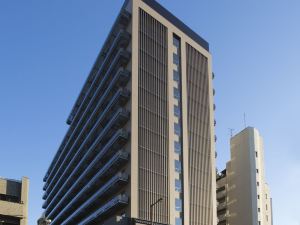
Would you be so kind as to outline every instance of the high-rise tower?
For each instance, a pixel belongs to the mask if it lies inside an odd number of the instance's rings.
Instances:
[[[212,80],[211,59],[208,43],[154,0],[127,0],[124,4],[118,17],[95,63],[67,121],[70,127],[44,178],[45,184],[44,205],[46,217],[52,220],[52,225],[77,224],[115,224],[116,220],[126,217],[175,225],[216,225],[215,160],[214,110]],[[158,204],[152,205],[158,200]]]

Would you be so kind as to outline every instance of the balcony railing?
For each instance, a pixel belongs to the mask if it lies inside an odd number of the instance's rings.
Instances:
[[[98,64],[103,65],[105,59],[109,56],[108,52],[115,46],[123,47],[127,46],[130,40],[130,34],[123,30],[127,25],[129,20],[130,16],[131,15],[126,12],[122,12],[119,16],[117,20],[104,45],[101,52],[98,57],[96,62],[90,74],[87,79],[86,83],[82,89],[81,93],[78,98],[67,121],[67,123],[71,123],[74,117],[74,114],[77,114],[78,110],[78,108],[81,104],[85,95],[85,90],[89,90],[95,79],[94,73],[95,75],[99,71]],[[51,171],[55,166],[55,162],[59,156],[60,152],[58,151],[46,174],[43,180],[44,180],[44,183],[48,178]],[[115,35],[116,32],[119,32],[118,35]],[[68,138],[68,135],[66,135],[66,138]],[[118,25],[121,24],[121,26]],[[94,71],[96,70],[97,72]]]
[[[128,204],[128,197],[125,195],[119,195],[103,206],[97,210],[85,219],[81,221],[77,224],[80,225],[88,224],[94,221],[101,220],[101,219],[103,216],[108,214],[113,211],[117,208],[121,207]]]
[[[79,121],[74,128],[70,128],[67,135],[71,137],[66,141],[66,145],[62,144],[61,148],[61,153],[57,160],[46,181],[48,183],[50,183],[51,179],[55,180],[55,177],[60,170],[61,161],[64,161],[64,156],[69,154],[71,151],[69,145],[73,143],[76,138],[78,139],[78,135],[81,131],[85,130],[86,125],[85,125],[89,115],[90,120],[96,114],[97,110],[90,111],[95,105],[99,106],[102,100],[107,100],[110,93],[112,89],[116,84],[116,79],[111,81],[109,85],[105,85],[107,80],[105,78],[99,85],[96,91],[88,106],[85,110],[83,114],[79,119]],[[118,53],[114,60],[110,65],[108,71],[104,77],[115,77],[111,75],[115,73],[120,74],[115,70],[119,70],[120,66],[128,63],[130,57],[130,53],[122,49]],[[105,89],[104,95],[100,94]],[[101,96],[100,101],[98,98]],[[56,171],[56,166],[58,168]],[[81,127],[84,126],[84,128]]]
[[[113,154],[119,149],[123,147],[126,142],[128,141],[129,135],[127,131],[121,129],[121,130],[117,131],[107,144],[99,151],[99,153],[89,165],[81,174],[65,194],[62,190],[52,201],[47,208],[45,212],[47,217],[49,213],[49,218],[53,218],[61,208],[65,205],[62,204],[70,201],[75,193],[78,193],[79,190],[83,188],[85,184],[89,182],[90,179],[94,176],[97,170],[101,174],[105,172],[107,167],[105,166],[101,168],[107,161],[109,157]]]
[[[77,145],[83,145],[82,142],[87,140],[87,135],[90,135],[91,132],[86,132],[86,129],[90,126],[96,127],[95,126],[95,125],[97,121],[94,120],[98,119],[99,120],[98,114],[102,113],[101,118],[104,118],[103,114],[103,110],[106,108],[109,101],[116,103],[116,100],[118,100],[119,105],[124,105],[128,100],[130,96],[130,94],[128,90],[121,88],[113,95],[115,96],[108,96],[112,94],[110,92],[113,85],[111,84],[108,88],[103,94],[97,105],[97,107],[92,114],[82,130],[80,131],[79,136],[76,140],[72,145],[70,150],[66,156],[61,164],[59,169],[53,179],[54,182],[56,178],[56,177],[60,176],[63,171],[62,168],[65,164],[69,163],[70,157],[73,157],[69,155],[75,154],[74,150],[72,149],[80,147]],[[53,181],[47,188],[47,189],[51,189],[55,184]]]
[[[64,210],[60,215],[53,219],[52,225],[58,224],[62,225],[63,224],[77,224],[77,221],[80,216],[83,216],[93,208],[93,206],[103,204],[103,198],[107,197],[118,190],[122,186],[127,183],[129,178],[128,174],[122,173],[118,173],[101,187],[90,197],[86,198],[84,194],[87,190],[92,188],[92,186],[88,186],[80,192],[77,195],[68,205],[65,209],[69,209],[71,208],[76,209],[72,214],[68,213],[68,210]],[[93,189],[96,190],[97,188]]]
[[[112,134],[116,129],[120,128],[123,124],[127,122],[129,118],[129,112],[126,111],[122,109],[119,109],[114,115],[109,122],[104,128],[93,143],[92,145],[87,152],[87,153],[91,152],[98,146],[106,140],[109,139]],[[78,171],[73,168],[79,169],[79,162],[82,158],[82,156],[85,160],[84,154],[85,156],[86,152],[84,152],[84,148],[80,148],[75,154],[70,162],[66,167],[63,174],[62,175],[50,193],[48,197],[48,199],[50,199],[57,191],[60,186],[57,185],[60,185],[65,180],[70,173],[70,172]],[[47,207],[49,201],[46,200],[43,206],[43,207]],[[88,139],[88,138],[84,141],[85,143]],[[80,164],[82,168],[82,166],[84,164]]]

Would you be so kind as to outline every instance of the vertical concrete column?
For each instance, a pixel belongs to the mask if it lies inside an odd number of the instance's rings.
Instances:
[[[131,217],[138,218],[138,201],[139,203],[138,194],[138,161],[138,68],[139,60],[138,62],[139,54],[139,13],[138,0],[132,0],[132,70],[131,72],[132,76],[131,81],[132,79],[131,96],[131,211]]]
[[[20,225],[27,225],[28,223],[28,208],[29,190],[29,178],[25,177],[22,178],[21,195],[21,201],[23,205],[22,209],[23,213],[23,217],[20,222]]]

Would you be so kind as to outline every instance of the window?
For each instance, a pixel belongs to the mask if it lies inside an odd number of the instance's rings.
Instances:
[[[260,208],[258,208],[258,212],[260,212]]]
[[[258,152],[256,150],[255,155],[256,153],[256,157],[258,157]]]
[[[179,65],[179,56],[175,53],[173,53],[173,62],[175,65]]]
[[[259,173],[259,171],[260,170],[256,169],[256,173]]]
[[[5,201],[17,203],[20,203],[20,198],[12,195],[0,194],[0,200]]]
[[[173,45],[179,48],[180,46],[180,40],[177,38],[173,37]]]
[[[180,117],[180,113],[181,115],[180,110],[179,106],[176,106],[175,104],[174,109],[174,114],[176,117]]]
[[[182,200],[177,198],[175,200],[175,207],[176,211],[177,211],[181,212],[182,210]]]
[[[173,71],[173,79],[174,81],[178,81],[179,83],[180,79],[180,76],[178,71],[174,70]]]
[[[179,100],[180,100],[180,93],[179,89],[174,87],[173,92],[174,97]]]
[[[175,151],[176,153],[181,154],[181,144],[177,141],[174,142]]]
[[[182,187],[181,180],[177,179],[175,181],[175,191],[180,192],[182,191]]]
[[[266,210],[268,210],[268,205],[266,205]]]
[[[175,123],[174,125],[175,135],[176,133],[179,137],[181,133],[181,128],[179,124]]]
[[[176,218],[175,224],[178,225],[182,225],[182,219],[180,218]]]
[[[175,160],[175,171],[179,173],[181,173],[181,164],[179,160]]]
[[[257,186],[259,186],[259,182],[257,182]]]
[[[260,195],[258,195],[257,198],[260,199]]]

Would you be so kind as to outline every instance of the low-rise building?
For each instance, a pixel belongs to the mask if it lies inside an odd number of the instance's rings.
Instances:
[[[24,177],[20,180],[15,180],[3,178],[0,178],[0,225],[28,225],[28,198],[29,182],[29,178]]]

